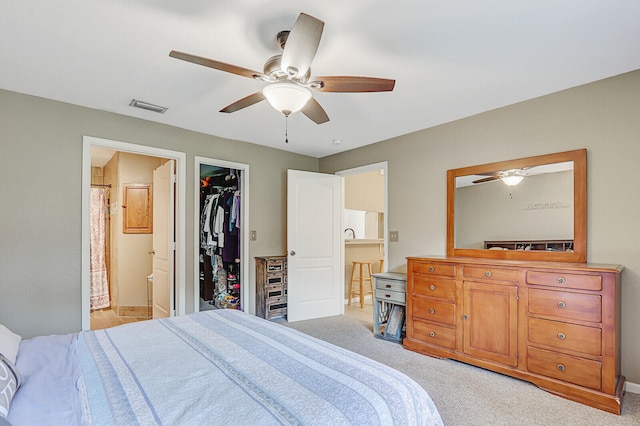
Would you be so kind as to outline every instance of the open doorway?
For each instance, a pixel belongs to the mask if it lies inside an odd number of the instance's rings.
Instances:
[[[177,152],[85,136],[83,148],[83,189],[82,300],[82,329],[104,328],[122,323],[153,318],[157,311],[156,307],[161,303],[167,316],[184,313],[184,294],[185,290],[184,267],[184,182],[185,154]],[[159,187],[157,172],[168,168],[174,170],[163,185],[163,195],[153,189]],[[95,232],[102,233],[103,259],[97,259],[101,244],[95,245]],[[165,267],[158,269],[157,253],[164,253]],[[162,271],[160,279],[154,281],[155,270]],[[167,242],[158,248],[158,241]],[[157,209],[164,205],[163,214]],[[101,314],[92,316],[92,311]]]
[[[345,248],[344,253],[345,315],[356,317],[373,327],[373,279],[369,280],[369,270],[373,274],[386,271],[387,245],[387,162],[381,162],[336,173],[344,177],[344,233]],[[354,272],[354,262],[363,262],[363,301],[361,305],[359,282],[360,268],[356,263]]]
[[[195,157],[196,179],[199,183],[194,203],[196,215],[194,219],[196,224],[195,249],[197,254],[194,273],[199,283],[195,290],[195,310],[199,311],[220,308],[231,308],[253,313],[253,304],[250,298],[248,250],[249,230],[248,208],[249,194],[249,165],[202,157]]]

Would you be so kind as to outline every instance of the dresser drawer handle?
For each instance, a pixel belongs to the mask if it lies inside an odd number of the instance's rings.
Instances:
[[[385,294],[386,299],[387,298],[391,298],[391,295],[389,294]]]
[[[429,289],[432,291],[434,291],[436,287],[435,288],[435,284],[434,286],[433,284],[429,286]]]
[[[558,363],[557,368],[559,371],[563,371],[565,370],[565,366],[563,364],[559,364]]]
[[[430,337],[435,337],[435,332],[433,331],[432,330],[429,334]]]
[[[432,314],[436,313],[435,312],[435,311],[432,307],[430,310],[429,308],[429,313]]]
[[[562,301],[561,301],[557,303],[557,307],[562,309],[566,307],[566,303]]]
[[[557,283],[560,284],[564,284],[566,280],[566,279],[562,277],[558,277],[557,279]]]
[[[492,274],[491,271],[486,271],[485,274],[486,277],[491,277]]]
[[[429,268],[429,272],[433,272],[435,271],[435,267],[431,266]]]
[[[561,332],[557,334],[557,338],[561,340],[564,340],[566,337],[567,336],[563,333]]]
[[[387,288],[391,288],[393,287],[389,284],[386,284],[385,287]]]

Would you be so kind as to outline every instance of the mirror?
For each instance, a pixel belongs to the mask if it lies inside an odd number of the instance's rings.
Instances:
[[[447,256],[456,256],[522,260],[539,260],[573,262],[586,262],[586,149],[571,151],[455,169],[447,171]]]

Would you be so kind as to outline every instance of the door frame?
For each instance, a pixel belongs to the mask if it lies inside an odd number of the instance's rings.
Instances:
[[[186,246],[185,240],[186,230],[185,216],[186,212],[186,154],[182,152],[88,136],[83,136],[82,185],[82,212],[81,216],[82,230],[81,257],[81,312],[82,330],[90,330],[90,290],[89,286],[90,276],[90,217],[91,151],[93,147],[170,159],[176,161],[176,172],[175,201],[176,205],[175,224],[176,244],[175,261],[174,302],[177,315],[182,315],[186,313],[186,270],[185,266]]]
[[[335,172],[335,174],[344,177],[351,175],[354,175],[366,173],[382,169],[384,178],[383,180],[384,188],[384,217],[383,221],[384,233],[383,243],[384,247],[383,251],[384,267],[383,272],[388,270],[388,193],[388,161],[382,161],[382,162],[356,167]],[[343,253],[343,264],[346,253],[346,249]],[[344,205],[343,207],[343,222],[344,220]]]
[[[242,178],[240,183],[241,199],[241,210],[240,214],[241,226],[240,230],[241,234],[241,272],[240,276],[241,296],[241,306],[243,311],[251,314],[255,314],[255,303],[250,303],[249,263],[249,237],[250,233],[249,216],[249,165],[247,164],[227,161],[199,156],[195,156],[194,205],[194,275],[195,279],[194,296],[194,312],[199,312],[200,302],[199,277],[200,271],[199,261],[200,241],[200,167],[203,165],[240,170],[242,174]]]

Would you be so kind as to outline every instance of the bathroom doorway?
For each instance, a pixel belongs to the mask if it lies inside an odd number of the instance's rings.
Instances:
[[[184,313],[184,210],[185,154],[178,152],[89,137],[85,137],[83,145],[82,284],[82,329],[104,328],[123,323],[154,318],[152,307],[167,298],[165,317]],[[98,205],[103,209],[102,216],[97,223],[104,223],[104,261],[95,263],[95,247],[92,248],[92,217]],[[152,193],[157,186],[157,171],[166,169],[167,164],[175,171],[169,178],[169,184],[163,186],[167,197]],[[157,253],[168,253],[168,267],[157,269],[166,271],[155,284],[153,274],[156,264]],[[164,251],[158,251],[158,236],[166,234],[169,238]],[[158,207],[166,204],[171,217],[159,214]],[[154,204],[154,199],[169,201]],[[154,285],[159,297],[154,298]],[[91,199],[99,191],[102,196]],[[92,285],[96,282],[103,285],[96,287]]]

